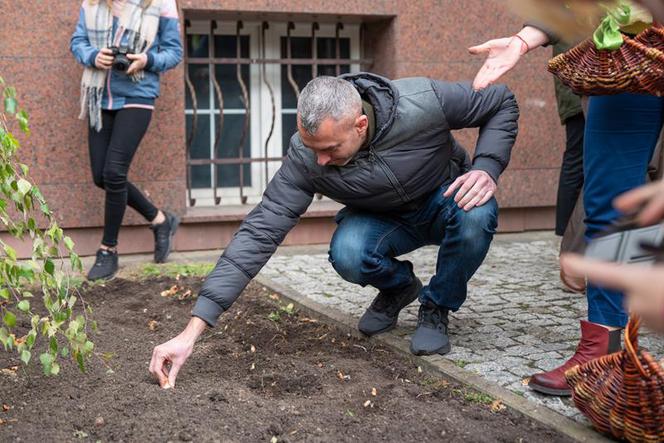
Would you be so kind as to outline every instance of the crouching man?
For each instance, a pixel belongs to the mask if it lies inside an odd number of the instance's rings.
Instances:
[[[339,77],[317,77],[299,95],[297,114],[298,132],[291,138],[287,157],[265,191],[261,203],[248,215],[202,287],[190,321],[182,333],[154,349],[150,370],[163,387],[173,386],[178,372],[192,351],[195,341],[207,325],[211,328],[263,266],[309,206],[316,192],[346,205],[336,216],[337,228],[330,245],[329,260],[341,277],[350,282],[379,289],[378,295],[359,321],[358,330],[369,336],[388,331],[396,325],[399,312],[418,297],[420,304],[417,329],[412,338],[411,351],[418,355],[449,353],[448,312],[458,310],[467,296],[467,283],[485,258],[497,225],[496,182],[508,163],[517,132],[518,108],[514,96],[505,86],[493,86],[476,93],[469,84],[437,81],[426,78],[408,78],[392,81],[367,72]],[[412,263],[394,258],[427,245],[439,245],[436,272],[426,286],[414,275]],[[473,162],[451,134],[453,129],[480,127]]]

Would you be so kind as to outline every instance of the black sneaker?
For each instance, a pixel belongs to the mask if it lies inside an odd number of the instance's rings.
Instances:
[[[386,332],[392,329],[396,326],[400,311],[411,303],[417,298],[422,287],[422,283],[417,277],[413,277],[413,281],[407,288],[396,291],[381,291],[373,301],[369,308],[365,311],[358,324],[358,329],[365,335],[370,336]]]
[[[410,349],[413,354],[418,355],[446,354],[450,352],[451,348],[448,335],[448,310],[429,303],[420,306],[419,311],[417,328],[411,339]]]
[[[87,275],[87,280],[111,280],[116,274],[118,270],[118,256],[117,251],[111,251],[103,249],[99,249],[96,254],[96,259],[94,264]]]
[[[155,243],[154,252],[154,259],[155,263],[161,263],[165,262],[172,249],[173,238],[180,222],[180,218],[175,215],[165,211],[164,212],[166,220],[161,224],[149,226],[153,230]]]

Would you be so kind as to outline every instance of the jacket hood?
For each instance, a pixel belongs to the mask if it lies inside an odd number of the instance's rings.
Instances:
[[[399,93],[394,84],[388,79],[375,74],[364,72],[353,74],[345,74],[339,77],[350,82],[358,91],[364,100],[366,100],[373,106],[376,119],[376,128],[374,137],[371,143],[377,143],[389,130],[396,116],[396,112],[399,98]]]

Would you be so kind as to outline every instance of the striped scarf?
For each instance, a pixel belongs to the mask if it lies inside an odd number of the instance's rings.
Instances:
[[[126,0],[119,18],[118,30],[112,37],[113,19],[112,11],[106,1],[100,0],[95,4],[88,5],[85,9],[85,22],[90,44],[97,49],[119,46],[126,32],[128,39],[128,47],[131,53],[141,53],[147,51],[152,44],[158,31],[162,0],[152,0],[149,6],[143,7],[147,0]],[[84,119],[89,116],[90,126],[99,132],[102,128],[101,109],[102,97],[106,80],[109,70],[101,70],[94,67],[86,67],[83,74],[81,84],[81,110],[79,118]],[[138,82],[145,76],[142,70],[131,75],[132,81]]]

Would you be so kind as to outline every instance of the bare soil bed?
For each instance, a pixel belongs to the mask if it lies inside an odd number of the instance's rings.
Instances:
[[[413,362],[370,340],[354,338],[337,329],[293,311],[277,295],[256,284],[251,284],[237,303],[222,318],[217,327],[206,332],[181,372],[175,389],[161,390],[147,371],[153,347],[178,333],[188,320],[193,301],[191,296],[179,301],[189,288],[194,295],[201,284],[201,278],[157,278],[132,280],[118,279],[106,284],[82,289],[85,299],[92,305],[99,328],[93,337],[96,352],[84,375],[70,361],[63,361],[60,376],[46,378],[37,364],[25,370],[14,356],[0,351],[0,441],[236,441],[240,442],[277,441],[434,441],[483,442],[570,441],[564,436],[468,388],[422,373]]]

